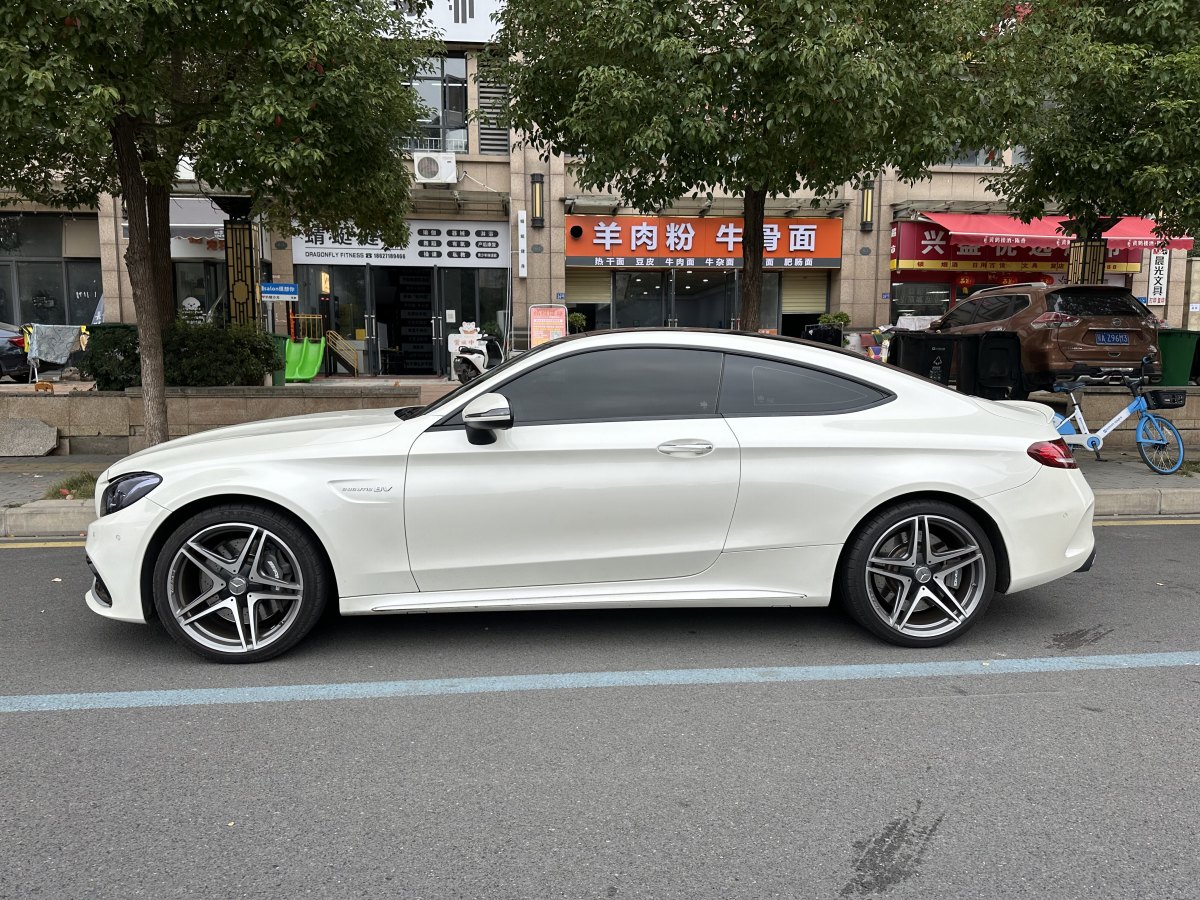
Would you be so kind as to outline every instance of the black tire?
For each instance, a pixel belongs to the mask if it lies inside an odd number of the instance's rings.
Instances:
[[[846,547],[838,577],[845,608],[856,622],[887,642],[907,647],[928,647],[949,643],[970,629],[986,611],[994,591],[996,572],[995,555],[987,534],[973,517],[954,505],[934,500],[906,501],[873,514],[860,525]]]
[[[1169,419],[1148,413],[1139,424],[1136,434],[1137,449],[1142,460],[1151,470],[1159,474],[1174,474],[1183,464],[1185,451],[1179,431]]]
[[[159,553],[152,577],[155,609],[169,635],[187,649],[207,659],[227,663],[252,663],[267,660],[288,651],[307,635],[322,615],[332,582],[320,547],[310,533],[288,517],[258,504],[216,506],[193,515],[174,530]]]

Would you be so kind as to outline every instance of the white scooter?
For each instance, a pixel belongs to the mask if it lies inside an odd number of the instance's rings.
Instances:
[[[460,383],[465,384],[504,362],[505,357],[499,340],[489,335],[481,334],[473,344],[460,345],[453,360],[453,369]]]

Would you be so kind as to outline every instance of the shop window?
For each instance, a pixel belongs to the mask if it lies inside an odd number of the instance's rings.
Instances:
[[[425,109],[420,121],[420,132],[407,141],[406,150],[468,153],[467,106],[467,79],[465,54],[458,53],[439,58],[429,58],[424,61],[413,84]]]
[[[560,358],[521,376],[498,388],[510,402],[515,425],[625,420],[714,417],[722,368],[721,353],[706,351],[660,348],[632,348],[596,351]]]
[[[934,283],[902,282],[892,284],[891,323],[895,324],[900,316],[942,316],[948,311],[953,285],[945,282]]]
[[[101,271],[99,261],[87,260],[75,260],[66,262],[67,292],[66,312],[67,316],[67,324],[87,325],[92,323],[99,306],[103,292]]]
[[[63,250],[63,221],[61,217],[53,216],[18,215],[1,215],[0,220],[0,257],[34,258],[43,257],[56,257],[61,258]]]
[[[890,394],[872,386],[816,369],[751,357],[729,355],[726,359],[720,402],[720,414],[728,416],[778,416],[842,414],[868,408],[890,399]]]
[[[16,264],[20,311],[24,322],[28,323],[65,325],[67,316],[64,292],[62,263],[21,262]]]

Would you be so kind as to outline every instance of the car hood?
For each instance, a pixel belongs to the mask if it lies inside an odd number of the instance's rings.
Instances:
[[[151,469],[160,464],[178,465],[193,460],[211,460],[214,455],[240,454],[257,455],[285,450],[292,451],[305,446],[337,444],[382,436],[405,424],[396,416],[394,408],[339,411],[265,420],[214,429],[174,439],[125,457],[104,474],[109,478],[122,473]]]

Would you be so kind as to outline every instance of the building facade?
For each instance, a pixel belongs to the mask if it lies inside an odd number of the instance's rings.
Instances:
[[[415,85],[430,112],[410,144],[415,174],[408,246],[362,245],[341,232],[317,231],[290,237],[253,231],[258,280],[298,284],[297,302],[261,304],[264,324],[283,332],[289,312],[318,317],[353,346],[364,372],[387,375],[447,375],[447,338],[465,322],[502,335],[518,350],[528,345],[528,307],[543,304],[565,305],[584,330],[645,326],[744,328],[741,316],[741,197],[717,194],[711,199],[682,198],[649,216],[622,204],[620,198],[580,188],[562,156],[544,160],[486,117],[505,103],[503,88],[489,82],[478,57],[492,34],[496,0],[433,9],[447,46],[446,57],[428,60]],[[986,286],[1029,281],[1065,282],[1068,251],[1052,222],[1021,225],[983,182],[994,169],[983,153],[965,152],[931,170],[930,178],[910,186],[887,174],[819,200],[807,195],[768,199],[764,229],[765,259],[761,330],[798,337],[824,312],[846,311],[857,330],[942,315],[970,292]],[[118,201],[107,197],[98,208],[65,214],[28,205],[0,211],[0,321],[84,324],[94,321],[135,321],[124,256],[128,230]],[[1183,246],[1158,254],[1147,223],[1128,223],[1110,242],[1104,279],[1129,288],[1169,324],[1200,329],[1200,271]],[[170,211],[176,302],[195,314],[223,316],[229,293],[222,212],[185,179]]]

